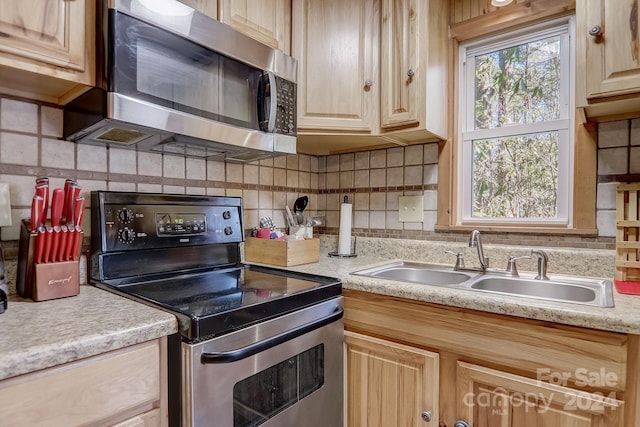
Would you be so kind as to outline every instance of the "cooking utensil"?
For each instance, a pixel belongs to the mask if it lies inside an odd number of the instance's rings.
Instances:
[[[42,208],[42,213],[40,218],[43,223],[46,222],[47,213],[49,205],[50,196],[49,191],[49,178],[47,177],[36,178],[36,195],[43,197],[44,201]],[[38,188],[40,188],[41,194],[38,193]]]
[[[32,200],[31,213],[30,211],[31,217],[31,232],[36,231],[43,220],[42,215],[42,207],[45,199],[41,196],[35,195]]]
[[[53,192],[51,203],[51,226],[55,227],[60,225],[61,217],[63,213],[64,203],[64,190],[59,188],[55,188]]]
[[[289,226],[293,227],[295,225],[295,221],[292,213],[289,207],[287,206],[285,206],[286,215]]]
[[[60,237],[58,245],[58,253],[56,253],[56,261],[66,261],[65,256],[67,253],[67,234],[69,234],[69,230],[66,225],[60,225]]]
[[[46,226],[44,236],[44,244],[42,256],[42,262],[45,263],[49,262],[50,258],[52,241],[53,239],[53,228],[49,226]]]
[[[81,226],[82,224],[84,212],[85,204],[85,200],[84,196],[76,197],[74,204],[73,223],[74,227],[77,226]]]
[[[296,218],[296,221],[298,225],[302,225],[304,221],[303,211],[304,211],[307,206],[308,202],[308,196],[302,196],[297,199],[294,203],[293,210],[295,214]]]

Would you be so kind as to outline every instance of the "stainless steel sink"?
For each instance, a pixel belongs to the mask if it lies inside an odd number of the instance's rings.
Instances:
[[[452,267],[434,264],[400,261],[350,273],[356,275],[413,283],[503,295],[538,300],[580,304],[601,307],[613,307],[612,281],[572,277],[561,278],[555,277],[550,280],[536,280],[531,277],[514,277],[506,276],[504,271],[490,270],[486,272],[462,271],[454,271]]]
[[[523,278],[516,278],[488,275],[477,278],[469,283],[470,289],[474,290],[534,298],[554,301],[584,304],[602,307],[613,307],[612,286],[611,281],[573,278],[569,280],[539,280]]]
[[[379,278],[389,279],[406,282],[434,285],[450,285],[463,283],[474,277],[474,274],[463,272],[457,272],[450,268],[439,265],[408,262],[398,262],[355,272],[351,274]]]

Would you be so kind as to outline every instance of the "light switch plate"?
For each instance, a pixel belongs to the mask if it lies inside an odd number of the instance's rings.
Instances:
[[[12,224],[11,212],[10,193],[10,188],[9,183],[0,183],[0,226],[11,226]]]
[[[418,196],[399,196],[399,222],[423,222],[423,196],[422,195]]]

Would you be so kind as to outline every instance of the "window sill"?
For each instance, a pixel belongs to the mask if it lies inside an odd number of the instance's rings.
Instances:
[[[486,225],[477,225],[435,225],[435,231],[449,231],[470,232],[474,230],[478,230],[482,232],[501,233],[513,233],[532,234],[543,235],[547,234],[556,235],[565,235],[589,237],[598,237],[598,229],[582,229],[561,227],[539,226],[526,226]]]

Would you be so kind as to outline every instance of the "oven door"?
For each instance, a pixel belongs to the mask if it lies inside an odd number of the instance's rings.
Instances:
[[[340,297],[195,345],[183,343],[183,426],[251,427],[261,425],[265,427],[305,426],[310,427],[343,426],[343,344],[342,297]]]

